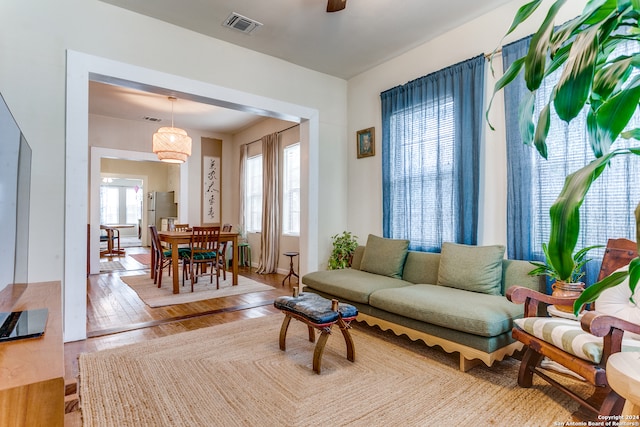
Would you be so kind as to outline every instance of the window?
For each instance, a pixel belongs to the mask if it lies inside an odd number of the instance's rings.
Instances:
[[[562,190],[565,177],[586,165],[594,159],[586,129],[586,110],[567,125],[552,111],[550,131],[547,138],[548,160],[543,159],[534,148],[524,146],[518,130],[518,119],[517,108],[525,90],[523,81],[508,86],[505,90],[505,101],[509,170],[508,191],[508,224],[507,231],[509,258],[543,260],[542,243],[548,242],[550,234],[550,222],[549,209]],[[576,249],[594,245],[606,245],[608,239],[624,237],[635,240],[634,208],[640,200],[640,159],[636,156],[620,156],[612,160],[611,164],[592,185],[580,210],[580,235]],[[505,70],[517,58],[526,54],[529,42],[527,38],[502,48]],[[558,70],[543,83],[536,97],[536,115],[543,108],[553,86],[559,79],[561,70]],[[586,283],[591,285],[597,278],[600,262],[587,263]],[[632,145],[630,141],[619,138],[611,148],[620,148]],[[589,252],[589,258],[602,259],[603,250]],[[631,42],[625,50],[614,54],[631,53]],[[633,127],[640,125],[637,115]]]
[[[119,224],[119,215],[120,203],[119,188],[114,186],[101,186],[100,191],[100,224]]]
[[[299,235],[300,231],[300,144],[298,143],[284,147],[283,182],[283,222],[282,226],[283,234],[288,235]]]
[[[142,218],[142,192],[139,187],[126,187],[126,224],[138,224],[138,220]]]
[[[100,218],[101,224],[128,224],[137,225],[142,217],[142,211],[144,192],[141,186],[137,185],[133,186],[114,183],[112,178],[102,180],[106,183],[100,186]]]
[[[409,248],[413,250],[439,252],[443,241],[473,244],[477,242],[479,179],[479,150],[482,131],[484,76],[485,59],[482,55],[382,93],[383,232],[385,237],[410,240]]]
[[[262,210],[262,155],[257,155],[247,159],[246,168],[246,198],[245,202],[246,224],[246,228],[247,232],[261,232]]]

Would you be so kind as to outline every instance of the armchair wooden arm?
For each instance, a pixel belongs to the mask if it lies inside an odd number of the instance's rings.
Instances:
[[[595,311],[585,313],[581,319],[581,328],[594,336],[603,337],[603,353],[600,365],[604,367],[610,355],[621,351],[623,335],[625,331],[640,334],[640,325],[635,324],[613,316],[601,314]]]
[[[543,303],[547,305],[573,305],[573,302],[578,298],[564,297],[556,297],[542,293],[526,287],[520,286],[511,286],[506,293],[506,298],[510,301],[517,304],[524,304],[524,317],[534,317],[538,316],[539,304]]]

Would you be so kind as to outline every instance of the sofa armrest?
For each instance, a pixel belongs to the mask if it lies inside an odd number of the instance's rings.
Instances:
[[[506,295],[507,299],[512,302],[518,304],[525,304],[524,317],[534,317],[538,316],[539,304],[543,303],[547,305],[573,305],[573,302],[578,298],[564,297],[556,297],[539,292],[524,286],[512,286],[507,290]]]

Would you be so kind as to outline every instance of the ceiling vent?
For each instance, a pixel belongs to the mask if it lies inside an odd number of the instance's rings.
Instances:
[[[145,116],[143,119],[147,121],[154,122],[160,122],[162,119],[154,117],[149,116]]]
[[[224,26],[237,30],[246,34],[250,34],[255,30],[263,25],[262,23],[256,21],[241,15],[235,12],[232,12],[223,23],[223,27]]]

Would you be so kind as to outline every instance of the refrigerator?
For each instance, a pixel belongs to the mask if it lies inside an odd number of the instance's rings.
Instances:
[[[159,192],[155,191],[148,193],[147,210],[148,208],[148,225],[155,225],[158,231],[162,230],[162,222],[165,218],[165,225],[169,219],[174,220],[177,216],[177,204],[174,199],[175,192]]]

